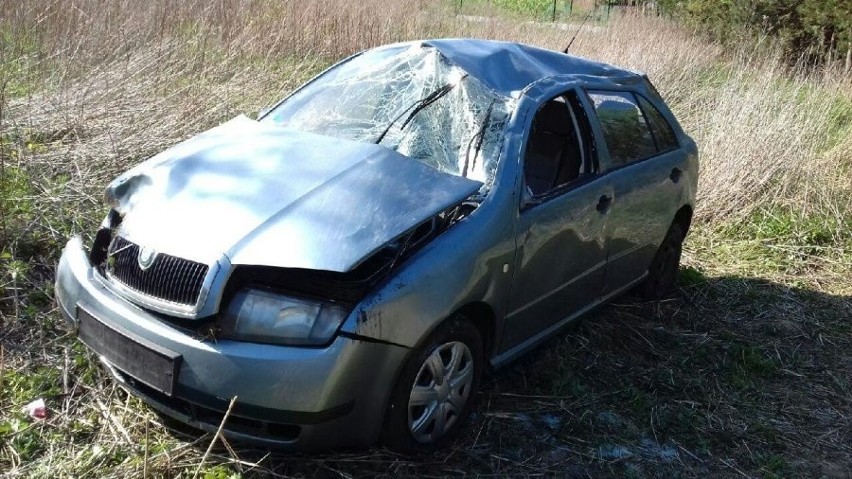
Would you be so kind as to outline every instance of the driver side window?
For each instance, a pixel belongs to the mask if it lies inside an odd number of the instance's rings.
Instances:
[[[550,99],[540,107],[533,120],[527,142],[524,158],[524,177],[526,186],[531,197],[540,198],[560,189],[578,179],[584,171],[584,166],[588,163],[586,159],[588,146],[584,143],[580,120],[575,112],[572,100],[573,92]]]

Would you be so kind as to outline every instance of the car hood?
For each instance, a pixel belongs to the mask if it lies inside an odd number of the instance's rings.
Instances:
[[[177,145],[122,175],[107,187],[106,195],[123,219],[118,233],[129,240],[160,252],[211,264],[226,255],[232,264],[258,265],[346,272],[390,241],[438,213],[463,201],[481,187],[480,182],[444,173],[383,146],[359,143],[302,132],[255,121],[241,116]]]

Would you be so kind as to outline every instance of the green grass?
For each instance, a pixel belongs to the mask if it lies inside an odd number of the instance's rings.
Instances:
[[[448,4],[457,11],[467,14],[483,14],[492,15],[496,14],[505,17],[547,22],[552,21],[565,21],[569,19],[579,21],[590,12],[579,2],[572,2],[568,0],[556,0],[554,9],[554,0],[447,0]],[[605,16],[607,12],[606,7],[599,7],[599,15]],[[601,17],[594,21],[602,21]]]
[[[751,344],[745,344],[733,343],[728,351],[728,356],[730,379],[731,384],[740,389],[760,387],[761,380],[769,378],[778,368],[774,361],[768,358],[765,352],[755,345]]]
[[[794,284],[808,284],[815,275],[843,276],[852,266],[852,211],[838,211],[811,209],[810,213],[793,207],[769,206],[756,209],[748,216],[715,225],[699,225],[700,232],[695,239],[696,243],[713,261],[736,266],[737,271],[753,275],[774,277],[785,276]],[[688,271],[681,274],[681,278],[688,283],[701,282],[700,277],[695,272]]]

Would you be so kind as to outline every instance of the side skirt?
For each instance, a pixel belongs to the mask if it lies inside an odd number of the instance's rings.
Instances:
[[[491,358],[490,364],[493,369],[497,369],[511,362],[530,350],[533,349],[556,333],[574,322],[582,316],[613,298],[634,287],[643,281],[648,276],[647,270],[642,276],[604,297],[592,302],[588,305],[519,344]]]

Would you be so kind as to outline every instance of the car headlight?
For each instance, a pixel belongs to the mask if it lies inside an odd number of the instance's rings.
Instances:
[[[224,314],[222,325],[222,336],[227,338],[254,342],[296,345],[325,345],[334,335],[348,313],[346,309],[336,304],[299,299],[258,289],[243,289],[234,296]]]

